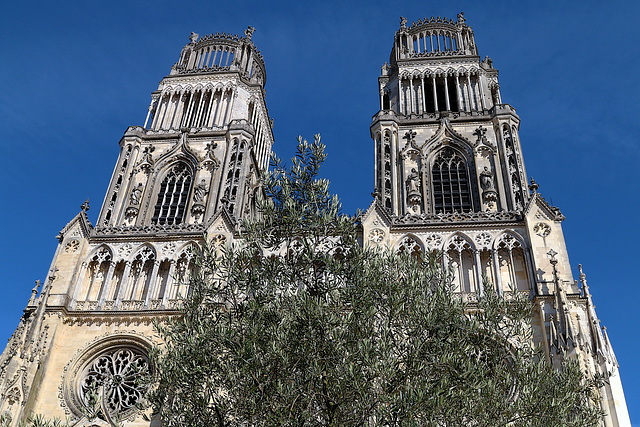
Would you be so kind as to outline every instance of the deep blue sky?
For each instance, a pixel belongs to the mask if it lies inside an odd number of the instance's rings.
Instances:
[[[454,18],[461,9],[474,30],[480,56],[490,55],[499,71],[503,101],[515,106],[522,120],[520,131],[527,171],[540,185],[540,192],[565,214],[564,231],[574,271],[582,262],[602,321],[607,327],[618,358],[632,421],[640,425],[640,365],[636,361],[640,351],[637,254],[639,200],[635,188],[639,181],[638,79],[640,39],[637,25],[640,3],[587,1],[574,4],[567,2],[430,2],[420,1],[292,2],[133,1],[101,2],[4,1],[0,7],[0,127],[3,239],[0,251],[0,348],[14,331],[35,279],[44,279],[56,246],[55,235],[77,212],[87,196],[91,201],[90,219],[95,222],[118,151],[118,142],[127,126],[143,124],[152,91],[174,63],[191,30],[203,34],[219,32],[241,33],[249,24],[256,28],[253,40],[264,55],[267,68],[267,106],[275,122],[276,152],[289,159],[298,134],[311,138],[321,132],[329,154],[324,172],[349,213],[369,205],[373,186],[373,148],[368,129],[378,105],[377,76],[388,57],[401,14],[411,21],[433,15]]]

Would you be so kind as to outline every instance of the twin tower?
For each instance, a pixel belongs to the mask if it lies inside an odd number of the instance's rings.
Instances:
[[[0,359],[0,426],[14,426],[32,412],[72,419],[84,426],[88,396],[96,385],[109,382],[107,410],[125,420],[125,425],[147,425],[136,407],[144,391],[130,374],[148,366],[148,351],[155,342],[152,321],[177,314],[196,249],[205,239],[218,245],[230,245],[236,236],[241,217],[254,215],[261,176],[266,172],[273,142],[272,124],[265,102],[266,73],[263,58],[252,41],[253,28],[249,27],[242,36],[215,33],[201,38],[193,32],[176,63],[154,93],[144,125],[129,127],[120,142],[120,152],[96,225],[87,220],[88,204],[63,228],[47,279],[34,288],[23,316]],[[486,276],[498,294],[512,288],[527,294],[535,303],[534,338],[551,362],[558,365],[564,356],[578,359],[586,372],[603,374],[608,381],[601,391],[601,406],[606,411],[605,426],[630,426],[616,359],[604,328],[600,327],[584,273],[574,282],[561,227],[563,215],[540,195],[535,181],[528,184],[518,132],[520,120],[513,107],[501,101],[498,73],[490,58],[480,59],[472,31],[460,13],[456,21],[437,17],[408,24],[403,17],[389,57],[378,80],[380,105],[371,125],[375,154],[375,199],[362,217],[361,241],[365,245],[382,245],[399,251],[418,252],[442,251],[444,264],[454,270],[456,290],[471,302],[486,290],[481,285]]]

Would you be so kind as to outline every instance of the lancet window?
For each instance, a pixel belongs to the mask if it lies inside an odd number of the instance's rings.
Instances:
[[[473,210],[473,206],[470,189],[469,175],[467,165],[464,159],[452,149],[448,147],[440,151],[433,162],[432,171],[432,176],[434,211],[438,213],[468,212]]]
[[[160,186],[154,212],[151,223],[165,225],[172,225],[181,224],[184,220],[188,198],[191,190],[192,180],[192,173],[185,163],[178,163],[172,167],[163,180]]]
[[[477,277],[473,249],[470,243],[464,237],[457,235],[452,238],[447,247],[446,253],[447,263],[453,274],[453,282],[458,292],[464,292],[469,293],[474,292],[478,292],[478,288]]]
[[[144,300],[150,289],[150,286],[152,282],[155,259],[155,254],[152,248],[145,246],[137,253],[132,263],[130,272],[129,283],[125,290],[124,301],[135,301],[139,302]]]
[[[242,194],[238,194],[241,190],[240,182],[241,178],[241,172],[243,168],[243,156],[245,148],[245,143],[244,141],[240,143],[237,139],[235,139],[231,149],[231,154],[229,160],[229,165],[225,182],[225,188],[223,198],[223,200],[230,214],[237,210],[238,206],[242,202],[241,198]]]
[[[150,129],[159,130],[178,129],[184,127],[209,128],[224,126],[230,113],[233,99],[233,89],[229,88],[199,88],[194,89],[186,88],[178,88],[174,91],[169,90],[156,100]]]
[[[528,277],[524,251],[521,244],[515,237],[510,234],[504,234],[498,241],[496,250],[498,255],[500,280],[504,289],[510,289],[520,291],[529,291]]]
[[[489,232],[484,231],[475,235],[474,239],[461,233],[457,233],[442,245],[442,237],[435,233],[425,236],[427,252],[441,250],[443,266],[452,273],[453,291],[468,294],[476,294],[480,295],[493,287],[494,292],[501,293],[511,290],[522,292],[529,292],[531,288],[531,266],[528,260],[528,253],[517,236],[508,232],[498,236],[495,240]],[[411,235],[405,235],[396,246],[398,253],[410,254],[424,260],[425,247],[418,237]],[[483,288],[485,278],[490,288]]]
[[[194,261],[195,255],[195,251],[193,247],[187,247],[180,255],[176,263],[176,279],[169,299],[178,299],[187,297],[189,289],[189,281],[194,272],[195,266]]]
[[[87,301],[97,301],[101,291],[107,284],[108,277],[108,272],[112,263],[112,256],[110,252],[107,248],[102,248],[95,253],[88,263],[85,271],[85,275],[81,292],[80,299]]]
[[[514,142],[514,135],[508,125],[503,125],[503,137],[508,166],[512,189],[514,196],[514,209],[518,210],[523,209],[524,205],[523,191],[522,182],[520,178],[520,170],[518,160],[518,154],[516,146]]]
[[[123,159],[119,169],[118,169],[116,182],[111,191],[112,191],[111,197],[107,206],[103,221],[103,225],[106,226],[108,225],[111,219],[112,215],[123,179],[126,173],[129,160],[132,150],[132,145],[127,145],[123,155]]]
[[[391,196],[392,192],[391,177],[391,134],[387,131],[384,135],[383,145],[384,149],[383,159],[384,169],[384,180],[383,195],[385,207],[388,209],[392,209],[392,203]]]

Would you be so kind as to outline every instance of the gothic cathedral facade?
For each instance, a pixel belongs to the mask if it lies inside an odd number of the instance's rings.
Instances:
[[[193,32],[176,63],[154,93],[144,126],[129,127],[120,142],[120,153],[95,227],[87,218],[88,204],[63,228],[47,279],[33,290],[23,316],[0,359],[0,426],[15,426],[31,412],[66,418],[85,426],[89,395],[106,379],[111,381],[104,411],[118,413],[127,425],[147,425],[136,407],[142,393],[134,375],[147,368],[149,350],[154,344],[152,320],[178,314],[196,248],[205,240],[228,246],[237,234],[240,218],[253,215],[261,176],[266,172],[273,142],[272,124],[265,102],[265,68],[263,58],[251,40],[253,30],[250,26],[241,37],[218,33],[200,38]],[[608,381],[601,391],[606,426],[631,426],[615,357],[605,329],[600,327],[584,273],[574,282],[562,232],[562,214],[539,194],[535,182],[528,183],[518,133],[520,120],[513,107],[501,101],[497,72],[489,58],[480,60],[472,31],[461,13],[456,21],[432,17],[410,24],[402,17],[389,62],[384,64],[379,79],[380,107],[370,128],[375,150],[375,200],[361,218],[363,245],[383,245],[399,251],[419,252],[442,251],[443,265],[453,270],[455,289],[470,301],[483,292],[523,291],[534,301],[535,340],[542,345],[549,361],[557,365],[563,357],[577,358],[587,372],[603,374]],[[493,285],[489,290],[482,286],[484,280]],[[91,425],[110,425],[104,419]]]

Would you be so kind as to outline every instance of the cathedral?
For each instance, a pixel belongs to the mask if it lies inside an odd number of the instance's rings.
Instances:
[[[220,245],[232,244],[242,217],[253,216],[261,178],[267,170],[274,138],[265,99],[266,72],[263,58],[252,41],[253,28],[249,27],[242,36],[220,33],[204,36],[192,33],[174,65],[153,94],[144,125],[128,127],[119,143],[120,150],[96,224],[87,218],[88,202],[61,231],[48,276],[33,289],[20,322],[0,357],[0,426],[16,426],[33,413],[70,420],[75,425],[110,425],[112,413],[129,426],[148,426],[137,406],[144,394],[136,378],[148,368],[148,352],[156,342],[152,322],[178,314],[197,248],[205,239]],[[583,270],[574,281],[562,231],[563,214],[543,198],[535,181],[527,179],[518,132],[520,121],[515,109],[501,100],[498,72],[489,57],[481,59],[471,30],[461,12],[456,20],[432,17],[410,23],[401,17],[391,53],[378,78],[379,104],[370,129],[375,155],[374,200],[361,217],[361,243],[414,253],[442,251],[443,265],[453,271],[455,288],[468,302],[487,291],[481,284],[487,278],[497,294],[512,290],[524,293],[534,302],[534,338],[554,366],[566,357],[577,359],[588,374],[602,374],[607,381],[600,391],[605,427],[631,426],[616,359],[605,328],[601,327]],[[90,420],[87,414],[99,388],[102,418]]]

